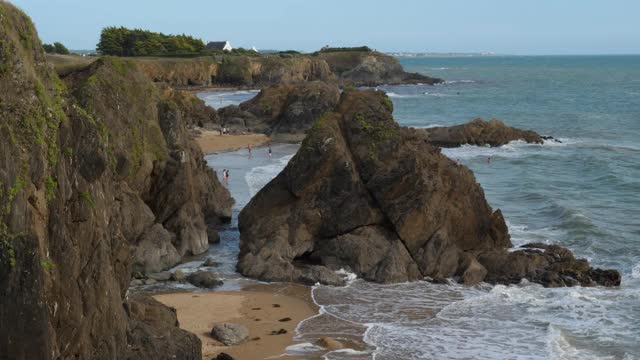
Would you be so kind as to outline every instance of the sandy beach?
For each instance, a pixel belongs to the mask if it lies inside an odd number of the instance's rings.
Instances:
[[[235,358],[244,360],[261,359],[278,356],[284,353],[287,346],[294,344],[295,328],[299,322],[316,314],[318,310],[310,297],[310,289],[304,286],[291,284],[270,284],[250,286],[240,291],[191,292],[155,295],[157,300],[176,309],[180,327],[197,335],[202,341],[204,359],[210,359],[221,352],[229,354]],[[227,347],[209,336],[213,325],[225,322],[241,324],[249,329],[249,341],[239,345]],[[286,334],[272,335],[273,331],[286,330]]]
[[[213,131],[201,130],[201,133],[194,138],[202,150],[205,154],[209,154],[219,152],[236,150],[247,147],[249,144],[253,147],[264,145],[270,141],[269,137],[263,134],[256,134],[236,135],[228,134],[222,135],[217,131]]]

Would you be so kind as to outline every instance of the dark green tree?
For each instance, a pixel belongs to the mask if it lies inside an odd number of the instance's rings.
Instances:
[[[42,46],[46,53],[55,53],[55,47],[53,45],[44,43]]]
[[[56,52],[54,53],[66,55],[71,53],[70,52],[62,43],[58,42],[54,42],[53,47],[54,45],[55,51]]]
[[[100,40],[97,46],[97,51],[101,54],[105,55],[124,56],[161,56],[184,55],[197,54],[203,51],[205,47],[204,43],[200,40],[187,35],[167,35],[140,29],[129,29],[122,27],[107,27],[102,30]]]

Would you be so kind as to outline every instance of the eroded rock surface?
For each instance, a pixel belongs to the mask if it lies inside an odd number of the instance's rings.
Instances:
[[[254,98],[237,106],[232,106],[221,109],[219,115],[222,125],[232,132],[258,132],[270,135],[273,141],[280,142],[298,142],[303,140],[316,118],[324,113],[332,110],[338,103],[340,96],[339,88],[334,84],[317,81],[311,82],[300,82],[293,84],[281,84],[265,88]]]
[[[485,199],[483,191],[470,170],[444,156],[423,131],[399,127],[391,117],[392,103],[381,91],[345,91],[336,110],[318,118],[298,152],[282,172],[261,190],[242,211],[239,218],[241,245],[238,268],[244,275],[270,281],[340,284],[343,279],[334,272],[342,268],[349,269],[364,279],[379,282],[399,282],[430,278],[438,281],[453,276],[470,285],[486,280],[497,283],[511,283],[524,277],[547,286],[566,285],[615,285],[615,271],[602,273],[581,260],[561,262],[551,260],[557,253],[541,256],[536,249],[510,253],[506,250],[511,246],[508,230],[500,210],[493,211]],[[576,278],[576,283],[545,279],[556,276]]]
[[[154,325],[155,316],[134,315],[126,310],[126,296],[134,264],[142,270],[159,269],[172,266],[182,254],[201,251],[206,240],[207,224],[225,220],[230,214],[231,198],[202,159],[200,151],[185,134],[179,118],[188,113],[172,100],[163,96],[156,86],[129,61],[115,58],[102,58],[60,80],[46,59],[32,22],[25,14],[6,2],[0,3],[0,172],[0,356],[15,359],[140,359],[152,357],[159,359],[200,359],[200,342],[177,328],[175,318]],[[168,308],[155,304],[149,307],[162,314]],[[131,332],[139,331],[141,338]]]

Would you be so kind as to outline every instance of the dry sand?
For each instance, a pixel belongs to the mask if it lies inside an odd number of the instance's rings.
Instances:
[[[217,131],[213,131],[201,130],[201,133],[194,138],[202,150],[205,154],[209,154],[217,152],[232,151],[247,147],[249,144],[253,147],[264,145],[269,142],[269,137],[263,134],[257,134],[235,135],[228,134],[222,135]]]
[[[240,291],[221,291],[165,294],[153,296],[159,301],[176,309],[180,327],[199,336],[203,345],[203,359],[211,359],[221,352],[227,353],[238,359],[246,360],[266,358],[283,354],[287,346],[294,344],[295,328],[299,322],[316,314],[318,310],[310,297],[310,289],[305,286],[290,284],[254,285]],[[213,324],[227,322],[242,324],[248,328],[251,340],[243,344],[227,347],[212,338],[210,334]],[[288,333],[280,335],[270,334],[284,328]],[[290,321],[278,321],[289,317]]]

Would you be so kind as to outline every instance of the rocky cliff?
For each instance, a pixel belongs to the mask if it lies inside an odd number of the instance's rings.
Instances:
[[[335,77],[331,72],[327,63],[319,59],[306,56],[295,57],[223,55],[214,57],[182,58],[137,58],[133,59],[146,74],[155,82],[163,83],[176,87],[201,87],[220,86],[247,87],[252,88],[283,83],[320,80],[325,81],[334,81]]]
[[[299,142],[303,140],[315,119],[326,112],[330,111],[337,105],[340,95],[339,88],[334,84],[319,81],[288,83],[265,87],[256,97],[237,106],[230,106],[219,110],[219,119],[221,126],[225,127],[232,132],[253,132],[264,133],[270,136],[273,141],[280,142]]]
[[[429,142],[436,146],[443,147],[458,147],[466,144],[482,146],[492,146],[492,147],[504,145],[512,141],[521,140],[528,143],[543,144],[543,137],[531,130],[522,130],[505,125],[502,121],[495,119],[487,121],[477,118],[466,124],[447,127],[435,127],[420,130],[426,134]]]
[[[586,261],[574,259],[566,249],[555,253],[532,249],[508,252],[511,243],[507,227],[500,210],[493,211],[485,199],[483,191],[470,170],[442,155],[439,149],[430,145],[425,132],[399,127],[391,116],[392,103],[381,91],[346,91],[335,110],[319,117],[294,157],[282,172],[259,192],[242,211],[239,217],[241,244],[238,268],[244,275],[270,281],[340,284],[342,280],[334,270],[348,268],[364,279],[379,282],[399,282],[429,278],[439,279],[456,277],[468,285],[482,281],[511,282],[525,278],[551,286],[598,283],[608,285],[619,283],[619,274],[614,271],[602,272],[589,267]]]
[[[110,58],[101,59],[61,81],[47,62],[40,42],[30,19],[10,4],[0,1],[0,196],[0,355],[12,359],[141,359],[152,353],[158,358],[200,359],[200,343],[196,337],[177,328],[174,314],[167,308],[148,299],[125,299],[133,268],[149,271],[173,265],[183,254],[201,252],[207,243],[207,234],[216,235],[208,226],[229,218],[232,200],[202,159],[202,154],[186,135],[181,117],[186,115],[175,102],[162,97],[159,91],[131,62]]]
[[[274,55],[249,56],[245,55],[221,55],[190,58],[129,58],[137,63],[139,68],[155,82],[179,88],[229,86],[233,87],[256,88],[279,84],[306,81],[338,82],[342,86],[374,86],[384,84],[433,84],[442,82],[443,80],[415,73],[406,73],[397,59],[388,55],[371,51],[339,51],[330,53],[320,52],[309,55],[282,56]],[[84,58],[60,55],[47,55],[48,59],[54,63],[59,74],[64,75],[81,67],[85,67],[91,61]]]
[[[335,74],[342,85],[367,86],[375,86],[383,84],[434,84],[443,82],[442,79],[434,78],[416,73],[407,73],[397,59],[389,55],[373,51],[342,51],[322,52],[317,52],[315,56],[327,62],[332,72]]]

